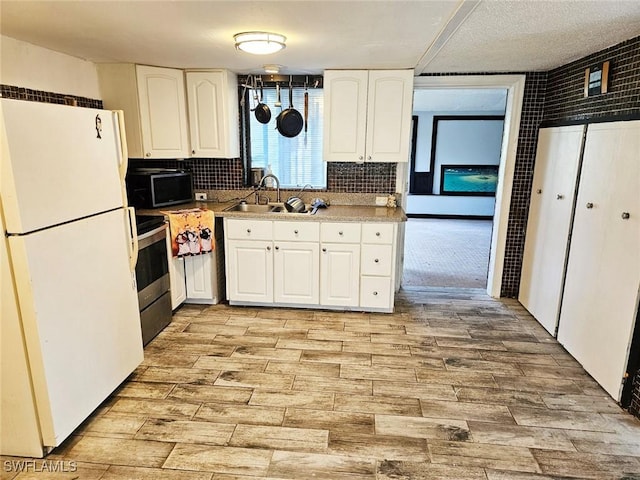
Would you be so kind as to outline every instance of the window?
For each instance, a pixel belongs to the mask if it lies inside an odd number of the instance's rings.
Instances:
[[[326,163],[322,160],[323,102],[323,92],[321,88],[308,88],[308,111],[307,132],[304,128],[298,136],[292,138],[288,138],[281,135],[276,128],[276,118],[280,111],[289,107],[289,92],[288,87],[281,88],[281,96],[282,108],[274,106],[276,102],[276,88],[265,88],[263,102],[269,106],[272,114],[270,122],[266,124],[259,123],[251,111],[249,126],[249,132],[251,152],[251,167],[264,167],[266,173],[269,164],[273,173],[277,176],[280,181],[281,187],[301,188],[305,185],[309,184],[316,188],[326,188]],[[293,88],[293,105],[304,117],[304,88]],[[250,108],[255,107],[256,102],[250,97]]]

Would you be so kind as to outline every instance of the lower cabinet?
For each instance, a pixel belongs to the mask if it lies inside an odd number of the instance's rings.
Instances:
[[[182,303],[217,304],[221,300],[218,286],[216,253],[182,257],[173,257],[169,237],[167,237],[167,244],[169,263],[169,272],[172,310],[178,308]]]
[[[395,255],[397,227],[394,223],[379,223],[369,225],[353,222],[274,221],[227,218],[225,222],[226,270],[228,299],[233,304],[250,304],[359,309],[392,313],[394,304]]]
[[[246,302],[269,303],[273,302],[273,262],[272,241],[254,240],[229,240],[226,246],[227,257],[226,258],[227,288],[229,300]]]
[[[321,296],[320,303],[325,306],[348,307],[359,307],[360,265],[360,244],[348,244],[322,243],[320,284]]]

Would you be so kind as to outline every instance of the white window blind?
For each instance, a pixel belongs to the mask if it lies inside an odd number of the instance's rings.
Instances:
[[[272,118],[268,124],[262,124],[257,121],[254,114],[250,111],[251,167],[264,167],[266,173],[268,165],[280,181],[281,187],[302,187],[308,183],[316,188],[326,188],[326,165],[322,158],[322,143],[323,93],[322,89],[308,89],[308,127],[306,133],[304,127],[298,136],[291,138],[287,138],[280,134],[276,128],[276,118],[280,111],[289,107],[289,91],[287,86],[281,89],[281,97],[282,107],[275,107],[276,97],[276,89],[264,89],[263,103],[268,105],[272,114]],[[293,88],[293,105],[304,117],[304,88]],[[255,101],[251,98],[251,108],[255,108]]]

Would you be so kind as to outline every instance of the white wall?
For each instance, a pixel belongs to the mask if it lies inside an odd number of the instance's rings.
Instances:
[[[72,95],[96,99],[100,99],[99,85],[96,67],[94,63],[4,36],[0,36],[0,83],[8,85],[56,93]]]

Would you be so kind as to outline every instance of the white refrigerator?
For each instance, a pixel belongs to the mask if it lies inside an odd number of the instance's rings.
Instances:
[[[134,212],[127,207],[124,183],[127,161],[121,112],[5,99],[0,99],[0,133],[1,147],[0,190],[3,235],[1,252],[2,292],[0,340],[0,454],[41,457],[60,444],[130,375],[143,359],[141,331],[135,279],[137,248]]]

